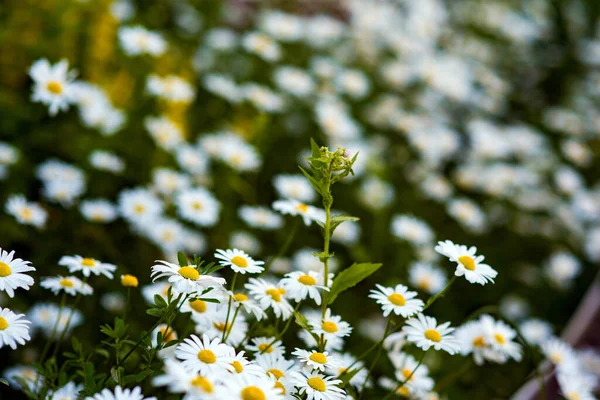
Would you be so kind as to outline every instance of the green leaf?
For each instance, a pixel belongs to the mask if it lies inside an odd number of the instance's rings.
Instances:
[[[180,266],[186,266],[189,264],[187,258],[183,252],[177,252],[177,256],[178,262]]]
[[[359,221],[358,217],[351,216],[341,215],[339,216],[335,216],[331,218],[330,227],[331,225],[331,232],[329,233],[333,234],[333,233],[338,226],[344,222],[349,221],[356,222],[354,221]]]
[[[328,304],[332,304],[340,293],[354,286],[369,276],[380,268],[382,264],[378,263],[377,264],[369,263],[359,263],[361,264],[354,263],[353,265],[338,274],[338,275],[333,282],[328,296]]]
[[[8,381],[4,379],[0,378],[0,383],[1,383],[7,386],[10,386]]]
[[[162,308],[167,307],[167,303],[165,299],[160,295],[159,294],[155,294],[154,297],[154,302],[156,306]]]
[[[201,300],[206,302],[215,303],[219,304],[221,302],[217,299],[213,298],[200,298]]]
[[[318,193],[323,197],[325,196],[326,189],[325,185],[318,181],[305,170],[301,167],[299,165],[299,168],[304,175],[308,180],[311,185],[315,190]]]

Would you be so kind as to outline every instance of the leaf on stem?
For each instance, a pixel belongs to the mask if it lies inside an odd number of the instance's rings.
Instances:
[[[372,274],[380,268],[382,264],[378,263],[354,263],[353,265],[338,274],[338,275],[334,280],[332,284],[331,289],[328,295],[328,304],[332,304],[340,293],[354,286]]]

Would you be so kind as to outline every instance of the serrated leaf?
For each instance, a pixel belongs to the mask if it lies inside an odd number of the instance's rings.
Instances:
[[[340,293],[349,288],[353,287],[379,269],[382,264],[378,263],[377,264],[371,263],[354,263],[353,265],[339,273],[332,283],[331,289],[328,295],[328,304],[332,304]]]

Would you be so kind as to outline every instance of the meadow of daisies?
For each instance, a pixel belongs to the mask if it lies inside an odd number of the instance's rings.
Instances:
[[[396,0],[290,1],[184,0],[9,0],[0,13],[0,398],[52,400],[234,399],[239,400],[434,399],[594,399],[600,373],[600,354],[592,341],[574,341],[563,335],[588,288],[595,285],[600,254],[600,127],[600,30],[596,29],[600,11],[593,1]]]

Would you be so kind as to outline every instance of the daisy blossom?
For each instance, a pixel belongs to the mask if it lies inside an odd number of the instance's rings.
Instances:
[[[181,293],[193,293],[204,290],[209,287],[214,287],[218,288],[225,284],[225,279],[207,275],[202,275],[195,266],[190,265],[184,266],[180,266],[166,261],[158,260],[156,265],[152,266],[151,275],[154,281],[163,277],[168,277],[168,282],[172,284],[174,289]]]
[[[203,335],[201,340],[197,335],[192,335],[188,338],[184,339],[184,342],[178,345],[176,351],[176,357],[182,361],[184,367],[202,374],[219,374],[228,370],[229,366],[232,361],[230,346],[222,343],[219,338],[215,338],[211,341],[208,335]]]
[[[439,242],[435,249],[439,253],[449,258],[453,262],[457,263],[457,267],[455,273],[456,276],[463,276],[471,283],[477,283],[484,285],[489,282],[494,282],[494,278],[497,276],[497,272],[488,265],[482,263],[484,256],[476,256],[477,249],[473,246],[469,248],[463,245],[456,245],[447,239],[445,242]]]
[[[114,264],[104,263],[92,258],[85,258],[78,255],[73,256],[64,256],[60,259],[58,264],[67,267],[70,273],[81,271],[86,278],[90,276],[92,273],[97,276],[101,274],[110,279],[114,278],[112,272],[117,268]]]
[[[409,291],[406,286],[399,284],[392,288],[388,288],[377,284],[376,286],[379,290],[371,290],[369,297],[375,299],[382,307],[384,317],[387,317],[392,312],[396,315],[400,315],[405,318],[417,313],[423,309],[424,303],[419,299],[415,299],[418,293]]]
[[[458,342],[451,333],[455,330],[449,327],[450,323],[448,322],[438,325],[436,319],[419,313],[417,316],[408,320],[403,330],[407,335],[407,340],[414,343],[420,348],[427,351],[431,346],[436,350],[444,350],[453,355],[461,350]]]
[[[243,274],[247,273],[260,273],[265,269],[261,266],[265,263],[262,261],[256,261],[243,251],[236,249],[232,249],[224,250],[218,249],[214,256],[216,258],[220,260],[218,264],[225,266],[229,266],[234,272]]]
[[[10,346],[13,350],[16,349],[17,345],[23,345],[32,338],[29,335],[29,327],[30,321],[26,320],[24,314],[16,314],[7,308],[0,308],[0,349],[6,345]]]
[[[20,258],[14,258],[15,251],[8,252],[0,248],[0,291],[5,291],[10,298],[14,297],[14,290],[20,288],[27,290],[34,284],[34,279],[24,272],[36,271],[29,261],[25,261]]]

